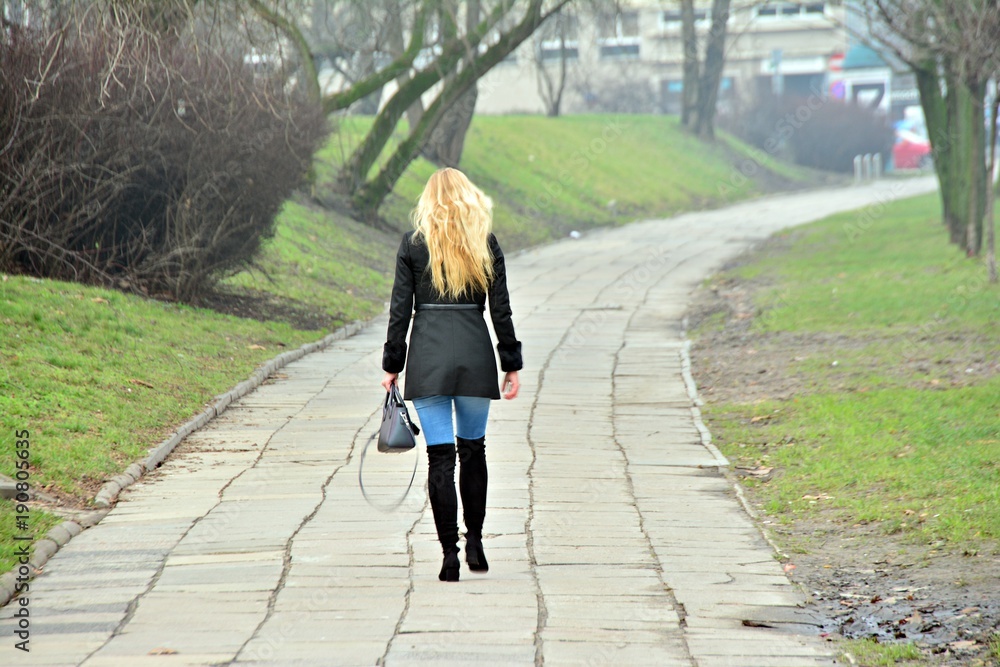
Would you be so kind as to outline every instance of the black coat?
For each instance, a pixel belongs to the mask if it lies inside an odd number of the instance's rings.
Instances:
[[[489,245],[494,261],[494,276],[488,292],[473,293],[460,302],[450,301],[437,293],[432,284],[428,249],[424,243],[413,243],[413,231],[404,235],[397,254],[395,276],[390,305],[390,316],[382,364],[386,372],[398,373],[407,368],[404,399],[438,395],[452,395],[500,398],[496,360],[483,314],[488,296],[491,317],[498,340],[497,348],[503,372],[522,369],[521,345],[515,336],[507,286],[503,253],[494,235],[489,235]],[[414,308],[413,327],[408,351],[406,338]],[[463,303],[465,308],[439,307],[443,304],[453,305]]]

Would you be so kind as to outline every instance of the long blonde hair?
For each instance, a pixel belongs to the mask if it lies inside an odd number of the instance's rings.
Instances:
[[[493,276],[493,259],[488,240],[492,225],[492,201],[460,171],[452,168],[443,168],[431,175],[411,215],[416,232],[414,239],[418,241],[422,238],[426,242],[429,254],[432,285],[439,294],[454,300],[475,292],[487,291]]]

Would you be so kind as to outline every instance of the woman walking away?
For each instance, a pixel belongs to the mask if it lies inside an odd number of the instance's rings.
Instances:
[[[501,397],[495,356],[483,314],[488,297],[491,318],[497,336],[504,398],[515,399],[519,390],[518,371],[522,368],[521,343],[515,338],[502,251],[492,231],[492,201],[457,169],[445,168],[432,174],[412,214],[415,230],[405,234],[398,249],[387,336],[383,354],[384,386],[388,391],[405,365],[407,372],[403,399],[412,400],[428,447],[428,494],[444,558],[439,580],[459,581],[457,500],[454,477],[457,451],[460,462],[459,485],[463,504],[466,533],[466,561],[471,571],[489,570],[481,539],[486,507],[488,473],[485,454],[485,437],[490,401]],[[411,313],[415,310],[408,354],[406,340]]]

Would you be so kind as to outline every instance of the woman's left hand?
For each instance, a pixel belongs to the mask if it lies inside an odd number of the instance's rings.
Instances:
[[[519,390],[519,376],[517,371],[511,371],[506,373],[502,384],[503,390],[503,397],[508,400],[511,400],[517,397]]]
[[[387,392],[391,390],[391,386],[397,382],[398,377],[398,373],[392,373],[386,372],[382,381],[381,384]]]

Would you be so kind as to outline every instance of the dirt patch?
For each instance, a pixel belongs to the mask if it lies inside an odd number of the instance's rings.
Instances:
[[[831,637],[875,638],[882,642],[915,642],[932,665],[999,665],[988,644],[1000,628],[1000,563],[994,554],[956,551],[955,545],[912,543],[896,539],[875,525],[845,523],[843,519],[822,515],[766,528],[779,545],[791,554],[789,575],[812,596],[811,610],[827,620],[823,632]],[[698,290],[687,315],[689,328],[698,332],[691,354],[693,375],[704,399],[710,403],[751,403],[763,400],[786,400],[815,389],[815,364],[833,365],[840,357],[852,360],[822,387],[838,391],[865,390],[865,383],[876,373],[885,382],[939,389],[970,384],[1000,374],[1000,342],[979,336],[931,335],[918,346],[892,337],[876,338],[821,334],[789,334],[763,331],[760,324],[767,315],[754,306],[754,294],[768,286],[764,279],[746,280],[727,277]],[[894,345],[908,345],[900,354],[868,355],[857,353],[872,346],[890,348]],[[780,252],[789,239],[770,241],[760,252]],[[750,502],[760,506],[751,487],[746,489]]]
[[[250,290],[220,289],[205,295],[199,299],[198,306],[209,308],[218,312],[263,322],[276,321],[285,322],[300,330],[313,331],[328,328],[332,329],[342,324],[345,318],[339,319],[306,304],[289,299],[280,298],[268,293]]]
[[[834,519],[796,520],[792,525],[768,529],[780,547],[792,551],[790,576],[812,596],[810,607],[827,621],[822,633],[847,638],[875,638],[881,642],[915,642],[935,665],[995,665],[988,643],[1000,626],[1000,588],[997,559],[989,554],[948,552],[942,545],[919,545],[895,540],[876,527],[863,525],[848,526]]]

